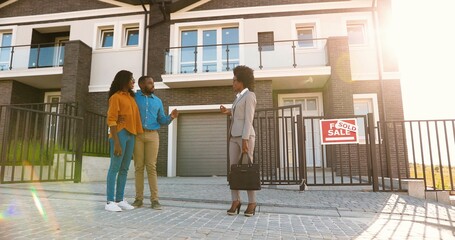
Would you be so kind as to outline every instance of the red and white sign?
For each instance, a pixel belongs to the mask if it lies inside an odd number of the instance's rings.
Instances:
[[[320,121],[321,137],[321,144],[343,144],[358,143],[358,132],[357,119],[353,118],[354,119],[326,119]]]

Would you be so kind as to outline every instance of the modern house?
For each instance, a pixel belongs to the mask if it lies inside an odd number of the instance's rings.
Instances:
[[[105,115],[107,108],[107,91],[116,72],[125,69],[132,71],[135,77],[150,75],[155,79],[156,93],[163,101],[167,110],[178,109],[181,114],[170,126],[161,129],[158,174],[170,176],[201,176],[226,174],[226,147],[227,117],[219,113],[219,104],[230,106],[235,97],[232,88],[232,69],[238,65],[247,65],[255,70],[255,90],[259,109],[301,104],[303,117],[364,115],[372,112],[375,121],[404,119],[399,73],[396,59],[386,44],[388,22],[391,9],[390,0],[274,0],[234,1],[215,0],[143,1],[88,0],[56,1],[9,0],[0,2],[0,104],[50,102],[57,101],[78,103],[80,112],[89,111]],[[301,146],[312,153],[310,167],[329,166],[321,150],[322,146],[317,137]],[[319,127],[306,131],[307,137],[319,134]]]

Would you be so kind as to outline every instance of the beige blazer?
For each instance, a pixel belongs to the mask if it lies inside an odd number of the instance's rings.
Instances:
[[[242,139],[249,139],[250,136],[255,136],[255,132],[253,126],[253,122],[256,105],[256,97],[254,92],[247,90],[244,94],[236,99],[233,104],[231,112],[231,136],[236,137],[242,137]]]

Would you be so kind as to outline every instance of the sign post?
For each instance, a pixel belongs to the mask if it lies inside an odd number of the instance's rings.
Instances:
[[[354,144],[359,142],[358,134],[358,130],[357,119],[353,118],[351,119],[325,119],[320,121],[321,137],[321,144],[327,144],[325,145],[334,144]]]

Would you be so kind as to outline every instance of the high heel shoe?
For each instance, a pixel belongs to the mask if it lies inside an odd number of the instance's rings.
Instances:
[[[250,217],[254,215],[255,215],[255,211],[257,204],[255,203],[249,203],[247,208],[244,213],[245,216]]]
[[[228,211],[227,209],[227,214],[230,215],[234,215],[239,214],[241,205],[240,201],[233,201],[230,209]]]

